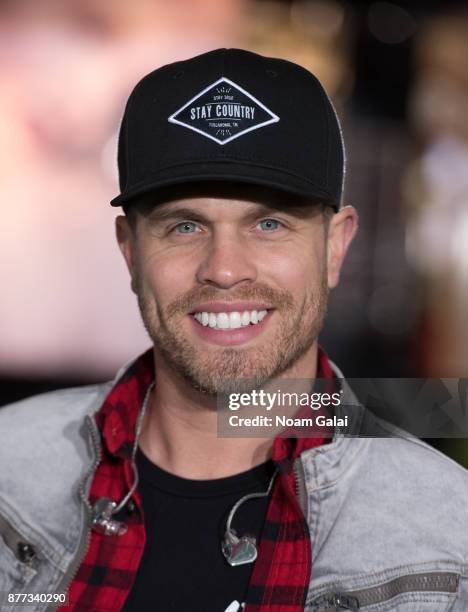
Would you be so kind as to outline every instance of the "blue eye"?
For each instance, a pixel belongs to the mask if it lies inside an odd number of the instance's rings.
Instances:
[[[261,221],[259,224],[262,230],[266,231],[270,231],[278,229],[279,225],[279,223],[277,220],[268,218]]]
[[[183,234],[191,233],[195,232],[196,228],[196,224],[192,222],[182,222],[175,226],[174,230],[178,233],[185,233]]]

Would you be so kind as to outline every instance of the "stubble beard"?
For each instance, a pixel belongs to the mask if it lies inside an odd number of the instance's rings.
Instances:
[[[254,347],[218,347],[213,351],[204,351],[202,346],[189,338],[179,323],[197,303],[222,299],[218,290],[206,287],[189,292],[171,303],[164,313],[137,277],[136,290],[140,310],[144,325],[157,350],[168,366],[181,376],[196,390],[212,395],[252,389],[262,386],[266,381],[279,376],[292,367],[307,351],[318,337],[325,317],[328,298],[328,287],[325,272],[319,286],[312,295],[304,297],[302,303],[298,305],[290,292],[274,290],[264,285],[246,288],[229,297],[229,301],[246,300],[259,300],[275,306],[274,316],[279,318],[273,338],[268,334],[268,340],[261,343],[261,337]]]

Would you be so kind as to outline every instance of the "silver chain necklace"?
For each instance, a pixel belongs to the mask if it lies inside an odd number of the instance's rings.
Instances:
[[[137,488],[139,481],[139,477],[136,462],[136,455],[143,422],[151,394],[155,384],[154,382],[148,386],[135,426],[135,437],[131,453],[131,461],[133,472],[133,484],[122,500],[118,503],[107,497],[99,498],[95,503],[92,510],[92,529],[106,536],[123,536],[128,530],[126,523],[113,517],[123,509]],[[278,469],[276,469],[270,480],[267,491],[248,494],[237,501],[232,508],[227,519],[224,537],[221,543],[221,550],[227,562],[233,567],[254,562],[258,554],[256,538],[246,534],[239,537],[231,525],[235,514],[241,505],[248,500],[260,498],[268,496],[272,489],[274,481],[278,473]]]

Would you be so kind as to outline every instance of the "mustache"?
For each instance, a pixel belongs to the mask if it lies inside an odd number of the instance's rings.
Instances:
[[[292,308],[294,304],[294,300],[293,296],[289,291],[273,289],[267,285],[258,282],[255,286],[242,287],[228,293],[211,286],[195,287],[177,298],[170,303],[166,310],[167,318],[169,319],[175,316],[192,312],[199,303],[209,301],[217,301],[230,302],[248,300],[264,301],[270,306],[276,309],[281,310]]]

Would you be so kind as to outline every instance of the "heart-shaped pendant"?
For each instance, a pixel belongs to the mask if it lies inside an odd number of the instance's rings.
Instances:
[[[97,532],[107,536],[116,535],[120,536],[125,534],[128,528],[126,524],[112,518],[112,514],[117,505],[117,503],[106,497],[104,497],[97,500],[93,508],[93,512],[92,529]]]
[[[240,539],[231,532],[226,535],[223,547],[223,553],[228,563],[233,567],[254,562],[257,557],[257,550],[255,538],[250,536],[242,536]]]

